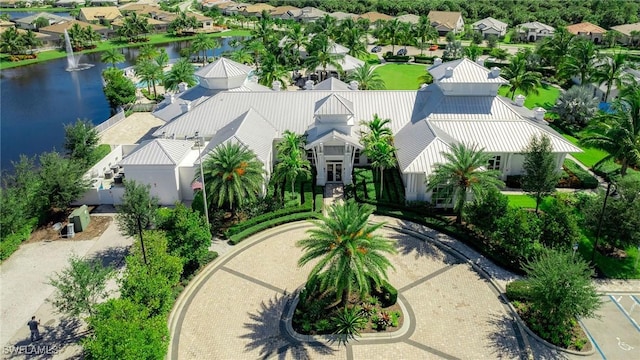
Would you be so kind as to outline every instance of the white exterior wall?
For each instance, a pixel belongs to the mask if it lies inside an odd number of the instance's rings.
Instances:
[[[159,166],[161,165],[149,166],[125,165],[124,168],[126,176],[125,180],[134,180],[140,183],[151,185],[150,192],[151,196],[158,197],[160,205],[174,205],[176,201],[182,200],[180,198],[179,173],[178,168],[173,165]]]
[[[180,196],[183,201],[192,201],[195,195],[193,190],[191,186],[195,177],[196,171],[197,173],[198,166],[185,166],[178,168],[179,180],[179,184]]]
[[[402,175],[405,188],[405,197],[406,201],[429,201],[431,197],[431,192],[427,193],[426,186],[425,182],[426,178],[424,173],[403,173]]]

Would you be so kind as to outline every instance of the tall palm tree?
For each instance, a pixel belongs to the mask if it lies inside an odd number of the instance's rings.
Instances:
[[[392,120],[388,119],[384,119],[380,118],[378,114],[374,114],[373,119],[369,121],[363,120],[360,123],[361,125],[366,126],[367,130],[366,132],[360,132],[360,141],[363,146],[366,141],[374,142],[391,137],[393,134],[389,126]]]
[[[28,48],[30,53],[34,52],[33,51],[33,48],[38,46],[43,43],[42,42],[42,41],[38,39],[33,31],[29,29],[27,32],[21,35],[22,41],[24,45]]]
[[[275,169],[276,177],[283,180],[287,180],[288,179],[291,185],[291,190],[292,194],[295,194],[295,186],[296,180],[300,178],[309,179],[311,176],[311,165],[305,155],[306,153],[298,149],[294,149],[288,153],[280,152],[278,154],[278,162]]]
[[[584,145],[591,146],[605,151],[609,154],[593,167],[595,167],[607,160],[614,159],[620,162],[621,167],[620,172],[621,176],[625,176],[630,165],[640,165],[640,86],[636,84],[622,90],[619,96],[612,105],[613,113],[603,113],[593,119],[591,126],[587,128],[587,133],[580,142]]]
[[[165,49],[163,47],[161,50],[160,48],[160,52],[154,59],[157,65],[162,69],[169,63],[169,57]]]
[[[210,194],[210,202],[215,203],[218,207],[227,206],[232,210],[236,207],[250,202],[256,199],[261,191],[264,181],[263,172],[263,165],[252,151],[240,144],[228,142],[218,146],[204,159],[202,164],[207,194]],[[200,178],[200,173],[197,169],[195,179]]]
[[[306,35],[303,28],[300,23],[295,23],[289,27],[286,33],[286,43],[290,45],[294,50],[296,65],[300,65],[300,48],[305,47],[309,44],[309,38],[307,34]]]
[[[343,45],[350,49],[349,50],[348,54],[354,57],[362,56],[367,54],[365,42],[365,33],[358,27],[354,27],[342,29],[338,41]]]
[[[0,51],[4,53],[13,54],[17,54],[23,51],[25,47],[22,37],[15,27],[9,27],[8,29],[0,34]]]
[[[618,88],[622,88],[632,82],[633,78],[630,74],[624,72],[630,68],[626,53],[617,53],[612,56],[607,56],[603,57],[593,70],[592,81],[600,85],[605,84],[607,88],[604,101],[608,103],[611,87],[615,84]]]
[[[114,48],[110,48],[101,53],[101,60],[103,63],[107,63],[111,64],[112,68],[116,68],[116,64],[121,63],[125,61],[125,57],[124,56],[118,49]]]
[[[178,84],[183,82],[187,83],[191,87],[196,84],[195,71],[193,64],[191,64],[189,60],[185,58],[181,58],[173,65],[171,69],[166,76],[164,80],[164,85],[166,89],[171,90],[175,90],[178,88]]]
[[[482,197],[489,190],[504,186],[504,184],[499,178],[500,172],[496,170],[484,170],[493,155],[486,153],[475,145],[468,146],[462,143],[450,145],[449,151],[441,152],[447,162],[441,164],[437,164],[433,173],[428,176],[426,183],[427,189],[432,191],[438,188],[445,193],[450,195],[453,201],[455,201],[454,210],[457,213],[456,222],[461,224],[462,218],[462,211],[469,191],[477,198]]]
[[[403,23],[396,19],[390,20],[392,21],[387,21],[382,29],[381,35],[391,43],[392,47],[392,51],[395,55],[395,45],[398,44],[403,35],[404,28],[403,27]]]
[[[315,72],[318,67],[322,68],[325,74],[328,67],[331,66],[335,68],[339,71],[342,71],[342,67],[340,62],[344,57],[344,55],[338,54],[331,52],[332,42],[325,34],[317,34],[310,43],[308,51],[309,55],[305,61],[307,69],[311,72]]]
[[[273,23],[270,19],[266,18],[260,18],[255,27],[253,31],[253,37],[260,40],[265,45],[271,42],[271,41],[275,36],[276,34],[273,28]]]
[[[363,152],[371,162],[372,167],[377,168],[380,172],[380,187],[379,196],[382,197],[383,187],[383,178],[384,170],[393,167],[397,162],[395,156],[396,149],[393,145],[393,134],[389,126],[391,119],[381,119],[378,114],[374,114],[374,118],[369,121],[361,121],[361,125],[367,126],[367,132],[361,132],[360,141],[364,147]]]
[[[202,50],[203,62],[203,66],[207,65],[206,64],[207,56],[207,51],[214,48],[217,42],[212,38],[203,33],[198,33],[191,43],[192,50],[199,54]]]
[[[144,44],[138,48],[138,55],[136,59],[138,61],[142,61],[154,59],[155,57],[159,55],[159,53],[158,48],[150,44]]]
[[[587,80],[589,79],[597,58],[598,52],[592,41],[585,39],[576,38],[571,43],[570,49],[565,59],[560,65],[558,72],[561,76],[568,79],[574,76],[578,75],[580,79],[580,84],[586,84]]]
[[[361,205],[351,200],[343,204],[335,204],[330,207],[328,215],[315,222],[316,227],[308,231],[309,238],[298,241],[297,245],[303,248],[304,253],[297,263],[302,266],[319,259],[309,274],[309,279],[314,278],[321,274],[320,286],[322,290],[334,290],[341,300],[341,304],[346,306],[351,292],[357,292],[361,299],[371,292],[370,278],[379,286],[387,277],[387,270],[395,268],[384,254],[395,254],[396,250],[392,242],[375,233],[385,223],[371,224],[367,221],[373,211],[372,207],[366,204]]]
[[[503,68],[503,76],[509,80],[510,85],[511,99],[513,99],[517,90],[524,92],[526,94],[533,93],[537,94],[538,92],[537,88],[540,86],[541,74],[527,69],[527,64],[526,59],[523,53],[518,53],[507,66]]]
[[[241,48],[232,52],[228,55],[230,59],[236,62],[244,64],[253,64],[254,62],[254,58],[252,54],[245,48]]]
[[[138,62],[135,67],[135,71],[137,76],[143,81],[147,82],[147,89],[150,93],[150,87],[154,88],[153,89],[154,98],[158,97],[157,96],[156,83],[162,82],[163,76],[163,72],[161,67],[156,63],[150,60],[144,60]]]
[[[277,60],[275,54],[269,53],[262,57],[261,62],[261,66],[256,72],[259,80],[258,81],[260,84],[268,87],[272,86],[273,82],[278,81],[284,86],[284,82],[282,79],[287,77],[290,75],[287,71]]]
[[[384,81],[376,71],[375,73],[375,68],[368,63],[365,62],[363,65],[358,67],[348,75],[348,81],[358,81],[360,90],[381,90],[385,89],[385,85]]]
[[[425,16],[421,16],[418,23],[414,25],[412,32],[414,36],[418,39],[421,44],[426,44],[430,41],[433,42],[437,41],[439,36],[437,30],[431,24],[430,20]],[[421,48],[421,55],[423,55],[423,48]]]
[[[276,144],[276,148],[279,156],[280,153],[286,153],[294,151],[298,151],[305,152],[306,135],[299,135],[289,130],[285,130],[283,134],[283,139]]]
[[[566,28],[558,27],[554,33],[554,36],[543,39],[537,51],[540,56],[547,61],[548,64],[557,69],[565,58],[565,57],[569,52],[574,35],[567,31]]]

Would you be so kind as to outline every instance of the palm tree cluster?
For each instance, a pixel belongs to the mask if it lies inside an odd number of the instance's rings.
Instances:
[[[15,27],[11,27],[0,34],[0,52],[7,53],[12,55],[19,54],[23,54],[27,50],[32,51],[33,48],[41,44],[41,40],[37,39],[33,31],[29,30],[25,33],[20,33]]]
[[[185,12],[179,12],[177,17],[169,24],[169,32],[175,35],[182,36],[188,30],[192,30],[198,27],[199,25],[197,18],[194,16],[190,16]]]
[[[388,127],[392,120],[379,118],[378,114],[374,114],[373,120],[367,121],[362,121],[361,125],[366,127],[367,132],[361,132],[360,141],[364,148],[363,152],[371,162],[371,166],[379,170],[380,179],[380,185],[379,196],[382,197],[384,180],[383,180],[384,170],[394,167],[397,162],[395,155],[396,149],[393,143],[393,135],[392,130]]]
[[[283,187],[289,181],[293,195],[295,192],[295,184],[298,179],[310,180],[311,176],[311,165],[306,156],[305,145],[306,137],[287,130],[283,135],[283,139],[276,145],[278,162],[275,167],[274,176],[274,180],[283,183]],[[301,189],[301,196],[303,195]]]
[[[538,88],[541,84],[541,74],[530,69],[527,59],[528,53],[525,51],[519,51],[507,66],[502,69],[502,75],[509,80],[510,87],[511,99],[513,99],[517,90],[519,90],[526,94],[533,93],[538,94]]]
[[[152,31],[152,27],[149,23],[148,18],[143,16],[139,16],[135,13],[132,13],[123,18],[123,22],[121,27],[117,29],[118,36],[126,38],[128,42],[136,42],[145,41],[144,38],[139,36],[147,34]]]
[[[101,35],[98,33],[90,26],[83,28],[79,24],[75,23],[67,30],[72,47],[76,50],[93,47],[95,42],[101,40]]]

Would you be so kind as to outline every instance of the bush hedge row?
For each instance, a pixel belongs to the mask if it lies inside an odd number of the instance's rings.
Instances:
[[[405,63],[410,61],[411,57],[409,56],[394,55],[390,56],[386,56],[384,57],[385,61],[390,62],[401,62]]]
[[[309,212],[312,211],[312,201],[308,201],[301,206],[284,208],[276,211],[263,214],[239,223],[232,226],[225,231],[225,236],[229,238],[250,228],[261,223],[284,216],[285,216],[297,213]]]
[[[565,160],[564,164],[564,168],[567,173],[574,176],[579,179],[579,183],[577,184],[576,188],[588,189],[592,189],[597,188],[599,184],[598,180],[586,171],[573,161],[569,160]]]
[[[507,298],[511,301],[526,301],[530,300],[530,286],[527,280],[514,280],[506,285],[506,292]]]
[[[309,219],[315,219],[319,218],[320,214],[316,212],[309,211],[303,212],[295,213],[265,221],[236,234],[229,237],[229,243],[235,245],[250,236],[267,229],[280,225],[291,222]]]

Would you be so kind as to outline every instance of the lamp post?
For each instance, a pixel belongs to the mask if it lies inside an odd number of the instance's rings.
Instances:
[[[199,133],[197,130],[195,133],[196,143],[198,147],[198,152],[200,171],[202,187],[203,198],[204,206],[204,213],[208,228],[210,228],[209,218],[208,213],[208,206],[206,194],[206,189],[202,162],[201,151],[201,146],[199,136],[198,138]]]
[[[575,256],[575,254],[578,249],[579,245],[578,243],[574,243],[572,249],[573,249],[573,253],[572,258],[576,257]]]
[[[614,189],[614,193],[617,189],[616,186],[610,181],[609,180],[604,200],[602,209],[599,217],[596,236],[592,253],[591,262],[593,262],[595,258],[595,254],[597,250],[597,247],[600,236],[602,222],[607,203],[608,198],[610,195],[612,186]]]

